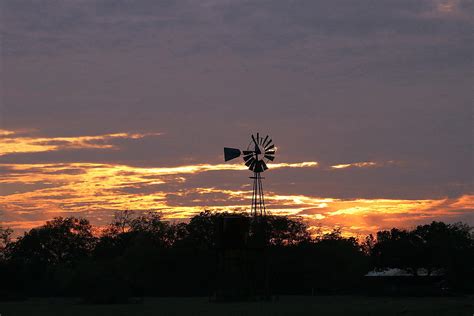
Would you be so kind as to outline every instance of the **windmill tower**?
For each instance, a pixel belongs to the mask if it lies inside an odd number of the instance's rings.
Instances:
[[[255,299],[270,299],[269,272],[269,262],[267,252],[267,248],[269,237],[268,219],[266,209],[261,173],[268,169],[267,163],[275,159],[275,147],[270,136],[261,137],[258,132],[255,136],[251,134],[251,140],[245,151],[234,148],[224,148],[224,160],[228,161],[242,156],[244,163],[254,175],[250,177],[253,181],[253,188],[250,221],[245,222],[243,217],[227,217],[223,219],[222,232],[229,231],[228,236],[246,236],[238,243],[221,247],[219,254],[218,278],[221,282],[218,291],[221,297],[245,297]],[[235,227],[240,226],[233,234],[230,232],[231,223],[235,223]],[[234,277],[236,279],[229,279],[229,275]]]
[[[257,133],[256,136],[251,135],[251,140],[246,150],[241,151],[240,149],[224,147],[224,159],[227,161],[240,157],[242,154],[245,165],[253,172],[253,176],[249,178],[253,179],[253,189],[251,211],[251,215],[255,217],[266,215],[266,211],[263,187],[261,173],[268,169],[267,162],[275,160],[275,147],[268,135],[264,138]]]

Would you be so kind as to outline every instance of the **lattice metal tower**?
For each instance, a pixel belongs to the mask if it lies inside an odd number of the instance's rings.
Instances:
[[[251,211],[251,215],[255,217],[260,216],[266,216],[266,211],[262,179],[261,173],[268,169],[267,162],[275,160],[275,147],[268,135],[265,137],[260,137],[259,132],[255,135],[257,136],[251,135],[251,140],[246,150],[241,151],[240,149],[224,147],[224,157],[226,162],[241,156],[242,154],[245,165],[254,173],[251,179],[253,179],[253,189]]]

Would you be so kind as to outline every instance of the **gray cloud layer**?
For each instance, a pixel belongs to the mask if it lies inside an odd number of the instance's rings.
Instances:
[[[354,169],[337,172],[324,171],[280,170],[271,175],[275,191],[340,197],[390,197],[417,198],[461,195],[472,191],[471,107],[472,101],[472,1],[363,0],[359,1],[94,1],[3,1],[2,6],[2,63],[3,97],[0,126],[5,129],[35,128],[43,136],[73,136],[125,131],[164,132],[162,137],[117,141],[122,150],[77,150],[9,155],[1,158],[1,162],[17,163],[76,161],[117,162],[134,165],[159,166],[203,162],[218,162],[222,146],[245,146],[250,131],[270,132],[279,148],[279,161],[318,161],[325,165],[362,161],[398,161],[399,165],[373,169]]]

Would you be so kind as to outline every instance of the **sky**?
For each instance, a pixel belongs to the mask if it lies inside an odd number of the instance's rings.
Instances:
[[[56,216],[84,216],[96,225],[107,225],[117,210],[158,211],[169,221],[183,221],[206,209],[218,211],[249,210],[251,195],[251,174],[239,159],[224,163],[223,147],[247,148],[252,132],[271,136],[277,148],[275,161],[264,174],[264,188],[269,212],[302,217],[312,229],[325,231],[339,226],[345,234],[360,236],[393,227],[409,228],[432,221],[465,222],[474,226],[474,196],[472,171],[473,2],[460,0],[252,0],[183,0],[179,1],[79,0],[48,1],[22,0],[1,2],[0,223],[20,232],[40,225]]]

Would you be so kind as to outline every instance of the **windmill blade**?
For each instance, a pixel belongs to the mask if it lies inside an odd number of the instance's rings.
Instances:
[[[272,139],[267,135],[264,137],[257,133],[255,135],[251,135],[252,142],[246,150],[242,151],[236,148],[224,147],[224,156],[225,162],[236,158],[242,156],[244,163],[248,168],[250,170],[256,173],[260,173],[263,172],[269,168],[267,164],[268,161],[274,161],[275,157],[275,152],[276,148],[272,142]],[[254,150],[248,150],[254,148]]]
[[[265,147],[265,152],[267,152],[269,150],[274,148],[275,147],[273,143],[271,146],[267,147]]]
[[[255,167],[257,161],[254,159],[253,159],[249,166],[249,170],[250,170],[254,171]]]
[[[244,156],[243,158],[246,163],[248,160],[253,158],[253,155],[247,155],[249,156]]]
[[[264,155],[265,158],[271,161],[273,161],[275,157],[272,155]]]
[[[255,158],[251,157],[251,159],[247,160],[245,163],[246,166],[249,167],[256,161]]]
[[[270,144],[272,143],[272,139],[269,139],[265,144],[264,142],[264,147],[266,147]]]
[[[260,148],[259,147],[258,142],[255,138],[253,134],[252,135],[252,139],[255,145],[255,153],[257,154],[261,154]],[[258,132],[257,134],[257,140],[258,138]]]
[[[251,137],[255,145],[257,146],[258,144],[253,134],[252,133]]]
[[[229,148],[225,147],[224,150],[224,155],[225,161],[228,161],[236,158],[240,156],[241,155],[241,151],[239,149],[233,148]]]

